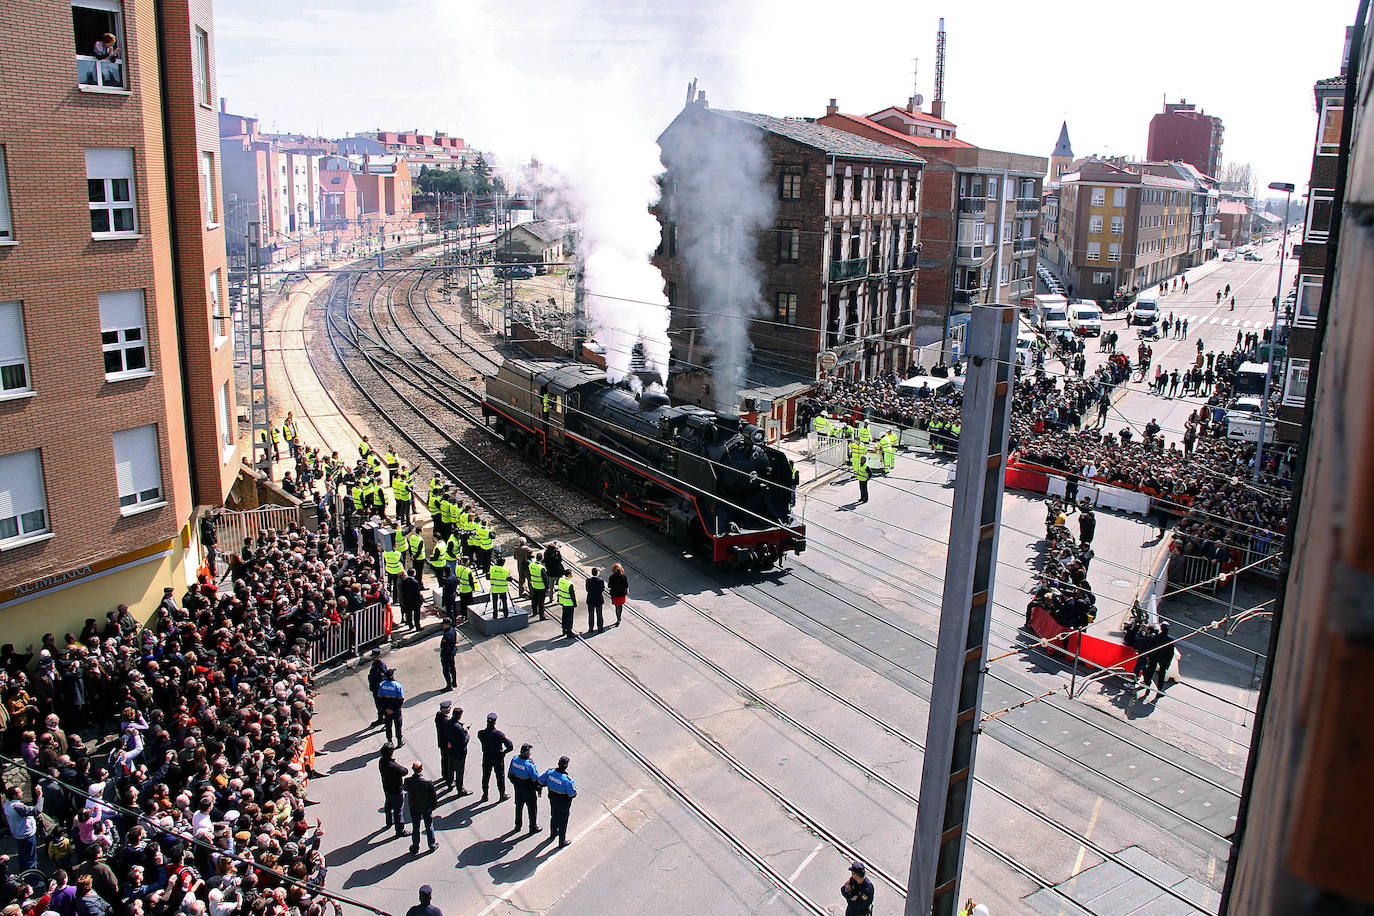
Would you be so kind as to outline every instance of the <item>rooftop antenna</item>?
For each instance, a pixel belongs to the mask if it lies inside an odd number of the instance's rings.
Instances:
[[[944,96],[944,81],[946,46],[945,20],[942,16],[939,20],[939,29],[937,35],[937,49],[935,83],[934,93],[931,112],[936,118],[943,118],[945,101]]]

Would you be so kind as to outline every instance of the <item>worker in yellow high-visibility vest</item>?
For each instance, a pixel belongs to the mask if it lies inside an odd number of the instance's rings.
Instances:
[[[488,571],[493,617],[499,612],[504,616],[510,616],[510,604],[508,596],[510,576],[510,571],[506,568],[504,559],[492,563]]]
[[[574,581],[566,574],[556,581],[555,590],[561,613],[561,624],[564,638],[575,638],[574,628],[574,615],[577,604]]]

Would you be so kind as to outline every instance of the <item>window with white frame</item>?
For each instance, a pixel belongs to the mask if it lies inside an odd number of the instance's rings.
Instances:
[[[94,238],[130,235],[136,232],[133,156],[133,150],[129,148],[101,148],[85,150],[91,232]]]
[[[1343,100],[1338,98],[1327,98],[1323,100],[1321,113],[1316,151],[1316,155],[1333,156],[1339,154],[1341,133],[1343,118]]]
[[[797,321],[798,293],[792,292],[777,292],[775,300],[775,320],[783,324],[795,325]]]
[[[196,53],[195,70],[196,94],[197,101],[201,104],[209,106],[213,104],[212,97],[209,42],[209,37],[206,31],[198,27],[195,30],[195,49]]]
[[[1089,220],[1088,232],[1096,234],[1102,232],[1103,222],[1103,217],[1100,215],[1093,214],[1095,215],[1090,215]]]
[[[1316,323],[1320,310],[1320,304],[1323,281],[1323,277],[1307,274],[1303,274],[1299,277],[1294,318],[1294,325],[1312,326]]]
[[[122,10],[119,0],[73,0],[72,9],[75,55],[78,85],[96,90],[127,90],[122,24]]]
[[[13,240],[13,230],[10,203],[8,189],[6,153],[4,144],[0,144],[0,243]]]
[[[1113,207],[1121,208],[1125,206],[1126,198],[1126,192],[1124,188],[1113,188]]]
[[[49,530],[49,524],[40,450],[33,449],[0,456],[0,547],[17,546],[17,542],[45,533]]]
[[[987,197],[990,199],[997,199],[998,193],[998,178],[994,177],[989,177],[987,180]]]
[[[116,478],[121,512],[127,513],[162,502],[162,484],[157,425],[151,424],[113,433]]]
[[[1310,361],[1307,359],[1289,358],[1283,394],[1283,403],[1287,406],[1302,406],[1306,404],[1308,386]]]
[[[1102,187],[1096,187],[1092,188],[1091,206],[1103,206],[1105,203],[1105,195],[1106,189]]]
[[[221,290],[222,277],[220,268],[210,272],[208,279],[208,294],[210,317],[213,334],[213,345],[217,349],[230,338],[232,326],[232,318],[222,307]]]
[[[1305,233],[1304,242],[1326,242],[1329,236],[1333,197],[1330,193],[1311,193],[1309,200]]]
[[[31,388],[27,357],[25,329],[21,302],[16,301],[0,302],[0,399],[30,392]]]
[[[142,290],[126,290],[99,293],[99,304],[103,355],[106,379],[111,381],[137,375],[150,374],[147,340],[144,295]]]
[[[1101,244],[1098,242],[1089,242],[1087,245],[1086,259],[1090,261],[1098,261],[1101,257]]]
[[[1124,235],[1124,216],[1113,216],[1111,219],[1110,230],[1111,234],[1116,235]]]
[[[227,451],[235,445],[235,427],[233,423],[230,407],[229,384],[227,380],[216,392],[216,408],[221,446],[223,450]]]
[[[207,226],[217,225],[219,221],[216,204],[215,181],[215,155],[211,152],[201,152],[201,182],[205,220]]]
[[[1120,243],[1113,242],[1109,244],[1108,257],[1109,262],[1119,262],[1121,258],[1121,247]]]

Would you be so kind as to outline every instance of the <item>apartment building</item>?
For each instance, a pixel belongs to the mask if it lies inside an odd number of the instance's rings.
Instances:
[[[145,614],[153,610],[165,587],[183,588],[198,566],[197,507],[222,503],[241,465],[235,422],[232,328],[227,309],[218,126],[215,109],[213,16],[209,0],[78,0],[70,4],[12,0],[0,13],[7,35],[0,66],[25,78],[11,83],[0,119],[0,609],[6,641],[37,643],[44,632],[63,633],[124,603]]]
[[[1183,99],[1176,103],[1165,102],[1163,112],[1153,115],[1149,127],[1146,158],[1151,161],[1178,160],[1189,164],[1208,177],[1217,178],[1221,166],[1224,129],[1221,119],[1205,114],[1194,105]]]
[[[924,158],[920,205],[921,247],[918,258],[914,343],[918,346],[948,340],[947,358],[956,358],[963,352],[966,327],[974,304],[1017,301],[1033,294],[1041,213],[1041,190],[1048,163],[1045,158],[981,148],[958,138],[956,124],[921,110],[914,97],[904,106],[893,106],[867,116],[840,113],[832,101],[820,123]]]
[[[654,259],[665,279],[671,311],[670,333],[674,362],[688,371],[709,361],[697,289],[683,254],[692,233],[720,232],[722,227],[684,224],[680,212],[692,209],[682,196],[700,184],[682,173],[702,167],[695,152],[720,132],[741,133],[762,144],[767,160],[767,181],[776,191],[776,224],[752,240],[763,275],[764,317],[750,323],[754,363],[809,379],[823,373],[850,379],[871,378],[889,370],[904,372],[909,358],[915,301],[916,254],[920,236],[918,205],[924,160],[913,154],[805,119],[712,109],[701,98],[687,106],[658,138],[666,168],[658,213],[665,241]],[[676,376],[679,397],[709,403],[709,395],[688,388],[708,384],[687,371]]]
[[[1178,161],[1164,162],[1149,162],[1137,164],[1140,169],[1154,175],[1181,180],[1191,185],[1188,232],[1184,255],[1180,262],[1180,269],[1187,269],[1216,257],[1219,228],[1218,216],[1220,193],[1217,181],[1201,172],[1189,163]]]
[[[1071,295],[1109,303],[1180,273],[1191,259],[1188,247],[1193,226],[1194,182],[1151,172],[1148,168],[1122,160],[1093,157],[1079,160],[1058,178],[1057,238],[1050,245],[1050,257],[1068,282]]]
[[[422,168],[449,170],[459,169],[471,158],[475,158],[477,152],[469,148],[462,138],[450,136],[442,131],[424,135],[418,131],[385,131],[379,130],[341,139],[336,142],[336,151],[341,155],[393,155],[405,160],[411,174],[419,174]]]

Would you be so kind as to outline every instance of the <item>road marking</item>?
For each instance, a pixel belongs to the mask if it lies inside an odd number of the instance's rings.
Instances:
[[[1083,835],[1085,841],[1089,840],[1097,822],[1104,798],[1099,795],[1095,804],[1089,823],[1086,828]],[[1075,863],[1071,871],[1071,875],[1078,876],[1088,847],[1080,845],[1080,848]]]
[[[795,881],[801,873],[816,857],[824,847],[825,843],[818,843],[808,856],[805,857],[795,870],[791,873],[787,879],[789,883]],[[770,897],[766,902],[765,906],[771,906],[777,899],[781,892],[781,888],[774,890]]]
[[[577,834],[570,842],[575,843],[589,834],[645,790],[641,786],[613,807],[607,810],[599,817]],[[538,869],[530,875],[514,883],[503,892],[477,915],[486,916],[517,893],[526,883],[538,874]]]

